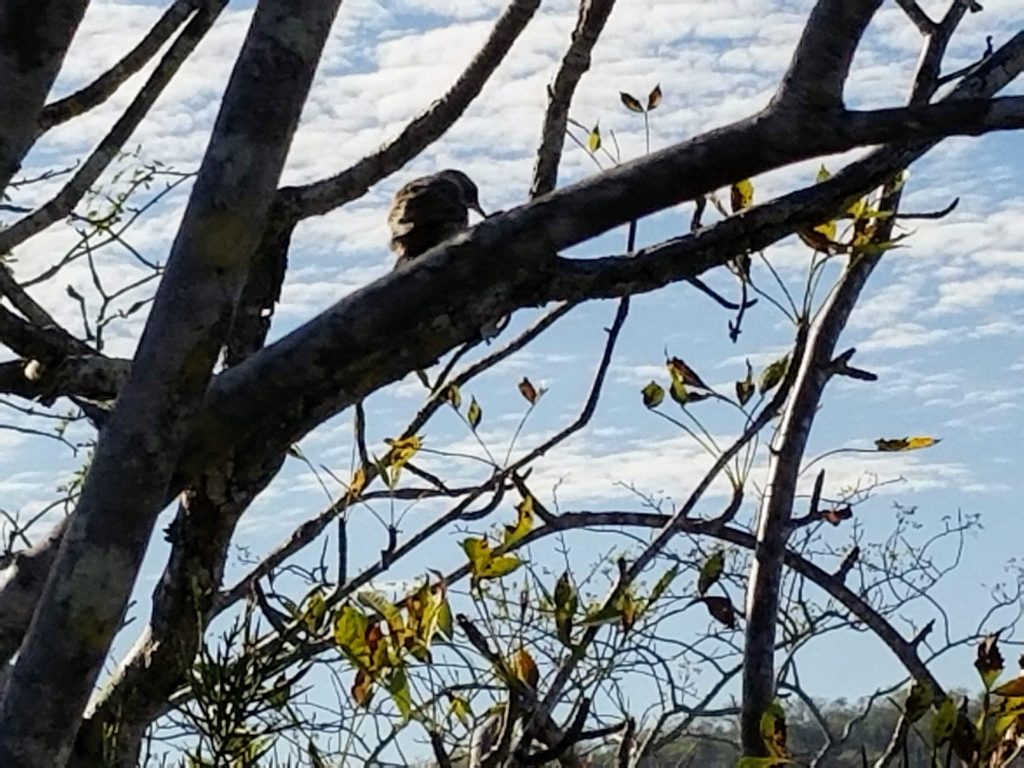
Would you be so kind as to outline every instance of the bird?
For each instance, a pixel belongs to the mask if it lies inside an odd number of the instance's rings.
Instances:
[[[409,263],[426,251],[468,227],[470,209],[487,218],[478,200],[478,188],[462,170],[446,169],[434,174],[415,179],[406,184],[396,193],[388,215],[388,222],[391,233],[390,247],[397,257],[395,269]]]

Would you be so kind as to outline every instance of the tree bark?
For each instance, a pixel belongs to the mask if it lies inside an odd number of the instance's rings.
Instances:
[[[261,0],[229,83],[217,122],[126,385],[100,438],[76,511],[63,538],[58,556],[0,703],[0,764],[44,768],[65,765],[85,706],[122,617],[183,442],[192,428],[277,184],[323,46],[340,2]]]

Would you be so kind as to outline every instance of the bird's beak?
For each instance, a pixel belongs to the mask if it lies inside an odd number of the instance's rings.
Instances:
[[[475,203],[469,206],[469,207],[476,212],[483,218],[488,218],[488,214],[483,210],[479,203]]]

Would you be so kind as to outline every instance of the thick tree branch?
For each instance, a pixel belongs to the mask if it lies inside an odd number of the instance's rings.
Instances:
[[[287,265],[287,255],[293,231],[299,219],[322,214],[361,197],[375,184],[398,170],[444,134],[478,95],[534,15],[540,0],[514,0],[497,21],[486,42],[451,88],[426,111],[411,121],[397,137],[374,153],[333,177],[299,187],[288,187],[280,189],[263,232],[263,236],[253,261],[253,267],[239,303],[226,344],[226,362],[231,367],[262,347],[270,327],[273,308],[279,298]]]
[[[756,549],[749,576],[747,590],[741,722],[741,738],[744,755],[761,756],[767,752],[760,726],[761,719],[775,695],[775,641],[781,590],[783,561],[803,455],[824,390],[835,371],[832,363],[836,345],[863,287],[880,258],[880,253],[853,254],[836,287],[818,314],[809,339],[808,352],[801,364],[793,396],[786,408],[772,447],[769,465],[769,480],[758,517]],[[936,87],[938,66],[929,52],[934,47],[944,49],[959,17],[955,6],[928,43],[910,100],[915,106],[927,102]],[[898,185],[887,183],[880,208],[893,213],[898,209],[900,194]],[[892,236],[893,218],[879,223],[873,238],[876,242],[885,242]],[[970,92],[970,85],[955,90],[947,102],[955,105]]]
[[[197,0],[176,0],[162,15],[141,41],[119,61],[90,84],[79,90],[44,107],[39,117],[37,131],[41,134],[54,127],[84,113],[108,100],[125,81],[144,67],[193,12],[198,4]]]
[[[927,35],[931,34],[934,30],[936,25],[915,0],[896,0],[897,3],[922,34]]]
[[[247,271],[249,258],[270,205],[320,54],[340,2],[261,0],[230,80],[214,131],[126,385],[100,438],[78,505],[0,703],[0,763],[35,768],[66,764],[81,715],[122,617],[185,435],[190,430]]]
[[[805,27],[789,67],[772,102],[780,107],[829,112],[842,109],[843,90],[856,50],[869,23],[883,0],[818,0]]]
[[[238,519],[279,470],[283,457],[271,460],[269,466],[255,464],[242,455],[223,472],[210,472],[184,494],[175,519],[166,533],[173,547],[162,576],[154,590],[152,616],[143,634],[91,706],[77,741],[72,767],[88,768],[102,761],[105,768],[135,768],[140,748],[150,724],[165,711],[166,702],[180,684],[186,670],[191,666],[222,581],[225,561]]]
[[[46,97],[60,69],[68,48],[88,5],[88,0],[0,0],[0,103],[3,107],[0,111],[0,194],[4,191],[35,139],[37,122]]]
[[[592,51],[614,6],[614,0],[580,0],[577,22],[572,34],[571,42],[552,83],[548,88],[548,104],[543,124],[530,193],[532,199],[553,191],[557,183],[558,169],[562,155],[569,112],[576,88],[583,75],[590,67]]]

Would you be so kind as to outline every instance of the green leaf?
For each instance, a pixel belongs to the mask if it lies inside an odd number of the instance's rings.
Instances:
[[[725,560],[724,551],[718,550],[711,555],[702,565],[699,574],[697,588],[698,594],[703,597],[707,592],[720,578],[724,570]]]
[[[620,98],[622,102],[631,112],[641,113],[645,112],[644,108],[638,99],[626,92],[620,92]]]
[[[779,384],[785,375],[789,362],[789,357],[787,353],[781,358],[771,363],[765,368],[760,377],[759,384],[759,391],[762,395],[771,390]]]
[[[283,673],[276,678],[273,686],[267,694],[266,700],[274,709],[279,710],[283,709],[288,703],[291,697],[291,685],[286,677]]]
[[[947,697],[939,707],[931,723],[932,738],[932,742],[935,746],[939,746],[945,743],[952,735],[956,721],[957,715],[957,707],[953,697]]]
[[[437,620],[437,629],[447,640],[451,640],[454,634],[453,619],[450,605],[447,599],[443,599],[438,607]]]
[[[365,665],[369,665],[369,649],[366,642],[366,635],[369,625],[368,619],[356,608],[348,602],[337,611],[335,616],[333,636],[335,643],[343,653],[356,663]]]
[[[654,381],[652,381],[642,389],[643,404],[649,409],[653,409],[659,406],[663,401],[665,392],[663,388]]]
[[[404,666],[398,666],[392,671],[387,684],[387,689],[404,720],[408,720],[412,712],[412,705],[410,688],[407,676],[405,672]]]
[[[915,680],[908,694],[904,707],[905,716],[910,723],[918,721],[930,708],[934,701],[934,690],[929,682],[925,680]]]
[[[659,578],[652,590],[648,598],[647,607],[649,607],[662,596],[679,573],[679,565],[674,565]]]

